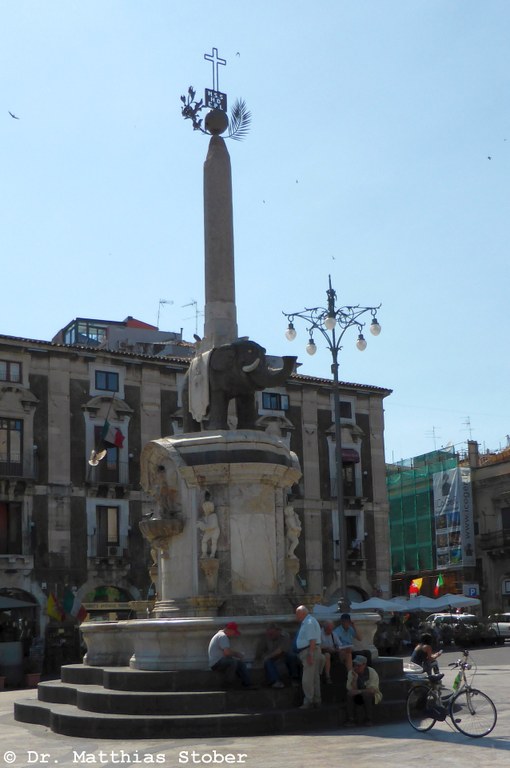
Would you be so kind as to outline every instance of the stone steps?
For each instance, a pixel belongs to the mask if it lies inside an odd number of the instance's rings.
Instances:
[[[329,706],[314,710],[276,710],[197,714],[191,715],[159,715],[135,714],[123,715],[83,711],[71,705],[43,702],[34,698],[15,703],[15,720],[43,725],[62,735],[112,739],[169,738],[205,738],[262,735],[280,733],[289,733],[338,728],[340,724],[340,714],[338,708]]]
[[[337,729],[345,718],[345,671],[340,664],[333,677],[334,685],[322,685],[322,706],[316,709],[301,710],[302,693],[300,687],[271,688],[263,685],[259,689],[225,688],[223,676],[204,670],[147,672],[123,667],[106,668],[70,665],[62,668],[62,680],[39,683],[37,697],[27,698],[15,703],[15,719],[45,726],[58,733],[66,735],[116,739],[143,738],[207,738],[307,732]],[[389,722],[405,717],[405,696],[407,684],[398,666],[383,660],[377,664],[385,701],[377,710],[377,722]],[[263,681],[263,670],[252,670],[255,682]]]

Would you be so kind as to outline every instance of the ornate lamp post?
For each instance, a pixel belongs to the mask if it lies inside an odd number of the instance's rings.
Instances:
[[[377,320],[377,311],[381,305],[374,307],[350,306],[336,307],[336,293],[331,284],[331,279],[329,275],[329,287],[327,291],[327,307],[306,308],[300,312],[283,313],[288,320],[288,327],[285,334],[289,341],[293,341],[297,335],[293,321],[298,318],[306,322],[309,340],[305,350],[312,356],[318,351],[314,339],[314,332],[318,330],[322,334],[331,353],[333,362],[331,367],[334,383],[334,401],[335,453],[337,481],[337,508],[339,528],[338,557],[340,561],[340,585],[343,592],[343,602],[348,606],[346,574],[346,524],[344,510],[343,479],[343,467],[341,437],[340,394],[338,371],[338,354],[342,347],[341,343],[344,335],[349,328],[355,327],[359,330],[356,345],[360,351],[365,350],[367,343],[363,335],[364,322],[360,319],[369,312],[372,317],[369,330],[376,337],[382,329]]]

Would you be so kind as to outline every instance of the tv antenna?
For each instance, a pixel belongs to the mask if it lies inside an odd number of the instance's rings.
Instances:
[[[468,415],[463,423],[469,433],[469,439],[472,440],[473,432],[471,425],[470,417]]]
[[[198,302],[195,300],[191,300],[188,304],[184,305],[182,305],[182,308],[190,307],[193,306],[195,311],[195,332],[197,335],[198,331],[198,319],[200,315],[203,315],[203,313],[199,312],[198,307]],[[191,318],[185,318],[185,320],[189,319]]]
[[[159,331],[159,326],[161,309],[162,305],[173,305],[175,301],[171,300],[160,299],[159,302],[157,318],[157,327]]]
[[[439,437],[439,436],[436,431],[436,427],[432,425],[432,430],[427,433],[426,436],[428,438],[432,438],[434,443],[434,451],[437,450],[437,444],[436,442]]]

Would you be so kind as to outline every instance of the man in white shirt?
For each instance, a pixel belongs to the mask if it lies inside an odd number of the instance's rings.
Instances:
[[[334,631],[334,623],[330,620],[326,620],[323,624],[321,632],[321,651],[323,655],[325,664],[324,665],[325,680],[328,685],[332,683],[330,675],[332,660],[334,657],[338,658],[340,653],[340,642]]]
[[[306,709],[319,706],[321,701],[320,676],[323,664],[323,660],[321,652],[321,629],[319,623],[309,612],[306,606],[301,605],[295,610],[296,617],[301,625],[296,638],[296,646],[298,654],[303,666],[302,683],[304,698],[301,708]]]

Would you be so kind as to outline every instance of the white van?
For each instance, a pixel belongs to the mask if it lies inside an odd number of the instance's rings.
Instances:
[[[510,613],[501,613],[497,614],[493,614],[488,617],[489,622],[489,626],[497,632],[498,636],[505,639],[510,638]]]

